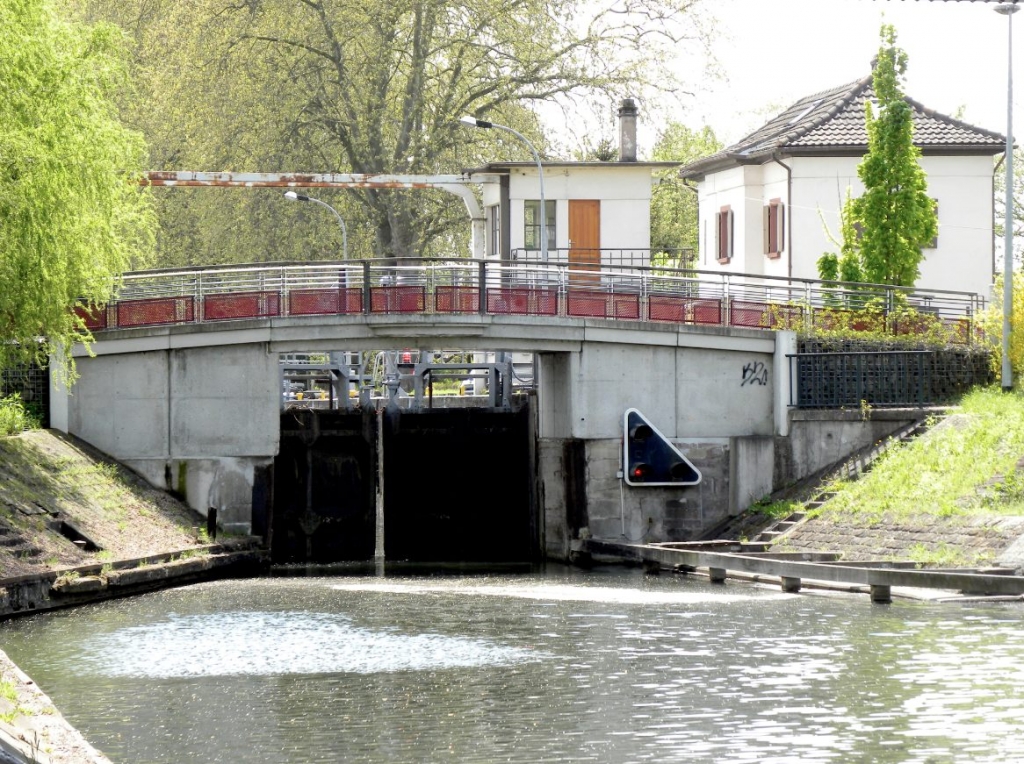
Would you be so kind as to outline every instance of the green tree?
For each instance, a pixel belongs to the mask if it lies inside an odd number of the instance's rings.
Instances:
[[[143,127],[154,148],[154,166],[159,169],[216,169],[418,174],[449,173],[490,160],[530,159],[524,146],[511,136],[496,131],[470,130],[457,121],[465,113],[515,127],[543,151],[546,143],[534,105],[611,102],[655,86],[671,91],[673,81],[660,66],[675,47],[704,40],[694,0],[642,0],[598,6],[575,0],[358,0],[75,0],[89,17],[115,20],[133,31],[136,66],[146,98],[125,105],[131,122]],[[428,254],[449,255],[468,229],[461,202],[443,193],[357,189],[323,197],[348,220],[352,255],[396,258]],[[285,206],[274,192],[221,193],[216,201],[175,191],[161,195],[162,215],[176,205],[174,229],[189,248],[205,249],[215,261],[261,259],[295,251],[303,240],[288,237],[295,228],[300,205]],[[324,232],[334,224],[321,213],[315,219]],[[319,246],[307,239],[300,255],[308,256]],[[200,223],[184,222],[191,213]]]
[[[1021,377],[1024,373],[1024,332],[1019,328],[1024,326],[1024,273],[1017,269],[1013,273],[1012,286],[1011,325],[1013,329],[1010,334],[1008,351],[1016,387],[1021,387]],[[1003,291],[1004,277],[1000,273],[996,278],[993,287],[993,300],[981,318],[982,327],[990,342],[993,352],[993,370],[1001,369],[1002,357]]]
[[[699,237],[696,189],[687,186],[678,176],[676,168],[656,171],[651,203],[651,240],[652,260],[657,263],[673,266],[688,266],[680,257],[684,249],[697,253]],[[651,156],[656,161],[690,162],[715,153],[724,147],[709,126],[694,130],[678,123],[672,123],[660,134]]]
[[[1024,149],[1017,147],[1013,149],[1013,170],[1012,221],[1014,258],[1018,268],[1021,262],[1024,249],[1024,155]],[[997,171],[995,177],[995,235],[997,242],[1003,243],[1005,234],[1005,208],[1006,204],[1005,189],[1005,171]]]
[[[97,305],[109,299],[115,277],[128,267],[142,265],[151,249],[155,224],[147,195],[138,187],[138,175],[145,162],[146,148],[141,135],[126,129],[118,119],[114,95],[127,84],[123,34],[111,25],[84,26],[59,20],[51,0],[3,0],[0,9],[0,207],[0,368],[21,362],[44,360],[52,347],[91,339],[72,307]]]
[[[865,280],[861,266],[860,238],[858,234],[851,191],[848,186],[845,198],[840,208],[840,228],[838,237],[834,236],[822,220],[826,235],[839,250],[839,254],[825,253],[817,262],[819,277],[823,280],[830,281],[861,282]]]
[[[868,135],[868,151],[858,167],[858,175],[866,187],[864,193],[853,202],[853,216],[861,225],[860,257],[863,276],[867,282],[907,286],[912,286],[918,278],[923,249],[937,234],[937,217],[934,201],[928,196],[925,175],[919,163],[920,151],[913,143],[912,109],[903,96],[902,85],[908,62],[907,54],[896,46],[896,33],[893,25],[882,25],[881,42],[873,75],[873,86],[878,106],[877,117],[871,102],[866,103],[866,123]]]

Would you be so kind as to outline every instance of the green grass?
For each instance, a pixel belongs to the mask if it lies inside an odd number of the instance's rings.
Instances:
[[[788,500],[770,502],[766,499],[762,499],[753,504],[750,509],[758,514],[777,520],[783,519],[797,511],[803,510],[801,502]]]
[[[0,397],[0,436],[7,436],[17,434],[28,429],[37,429],[40,425],[39,420],[21,400],[20,395],[15,394],[7,397]]]
[[[1017,473],[1017,464],[1024,456],[1024,395],[1018,393],[1004,394],[997,388],[986,388],[969,393],[961,402],[956,422],[946,422],[941,429],[886,453],[862,479],[852,482],[839,482],[829,487],[838,493],[826,506],[829,515],[837,513],[855,516],[864,523],[927,516],[949,518],[981,514],[1024,515],[1024,473]]]

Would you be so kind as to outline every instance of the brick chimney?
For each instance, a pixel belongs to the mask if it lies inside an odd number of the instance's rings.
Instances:
[[[638,109],[633,98],[626,98],[621,101],[618,111],[619,123],[619,162],[637,162],[637,154],[636,123]]]

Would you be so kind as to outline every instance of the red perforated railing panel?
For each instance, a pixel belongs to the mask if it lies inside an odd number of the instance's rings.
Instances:
[[[158,298],[135,300],[117,303],[116,308],[117,326],[123,328],[127,327],[191,322],[195,320],[194,303],[193,297],[181,297]]]
[[[410,285],[375,287],[371,288],[371,313],[419,313],[424,312],[426,304],[425,287]]]
[[[251,292],[208,295],[204,297],[203,306],[203,318],[207,321],[211,321],[276,316],[280,314],[280,295],[276,292],[259,291]]]
[[[720,325],[722,321],[722,301],[718,299],[706,298],[693,298],[682,296],[660,295],[650,295],[649,300],[649,320],[712,325]]]
[[[435,311],[439,313],[465,313],[478,312],[480,307],[479,290],[475,287],[445,286],[438,286],[435,290]]]
[[[597,317],[638,320],[640,316],[640,294],[613,293],[596,290],[586,290],[570,288],[567,295],[567,315],[574,316]]]
[[[95,308],[91,311],[87,308],[80,306],[75,308],[75,314],[84,321],[86,328],[91,331],[97,331],[107,328],[107,312],[105,308]]]
[[[288,293],[288,311],[290,315],[325,315],[361,313],[363,309],[362,289],[354,288],[334,288],[299,290],[295,290]]]
[[[504,287],[486,290],[486,304],[488,313],[515,315],[557,315],[558,309],[558,294],[555,288]]]

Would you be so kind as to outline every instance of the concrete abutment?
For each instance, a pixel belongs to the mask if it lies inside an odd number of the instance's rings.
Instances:
[[[401,413],[391,434],[404,433],[386,464],[385,487],[407,524],[432,531],[415,534],[435,549],[459,549],[452,539],[491,537],[504,531],[516,537],[515,556],[569,559],[582,537],[652,541],[690,541],[777,489],[807,477],[920,418],[923,412],[801,412],[789,407],[789,354],[796,348],[792,332],[626,324],[602,319],[570,322],[548,330],[535,318],[501,338],[504,348],[537,353],[536,391],[524,411]],[[179,327],[106,333],[97,344],[95,358],[76,353],[80,380],[56,405],[53,426],[83,439],[136,470],[156,486],[177,492],[202,515],[214,508],[221,528],[273,538],[282,500],[294,503],[298,514],[319,505],[308,490],[327,497],[341,483],[362,496],[376,456],[364,422],[343,424],[329,417],[292,433],[282,422],[278,353],[329,347],[422,346],[424,338],[395,328],[385,337],[325,336],[324,326],[297,322],[276,333],[255,320],[250,328],[221,332],[209,326],[191,333]],[[638,408],[703,474],[698,486],[632,488],[621,481],[622,418],[628,408]],[[433,337],[438,345],[494,347],[494,338]],[[366,555],[364,545],[341,546],[347,555]],[[313,482],[302,470],[323,472]],[[367,521],[361,502],[355,515]],[[447,523],[447,534],[431,530]]]

